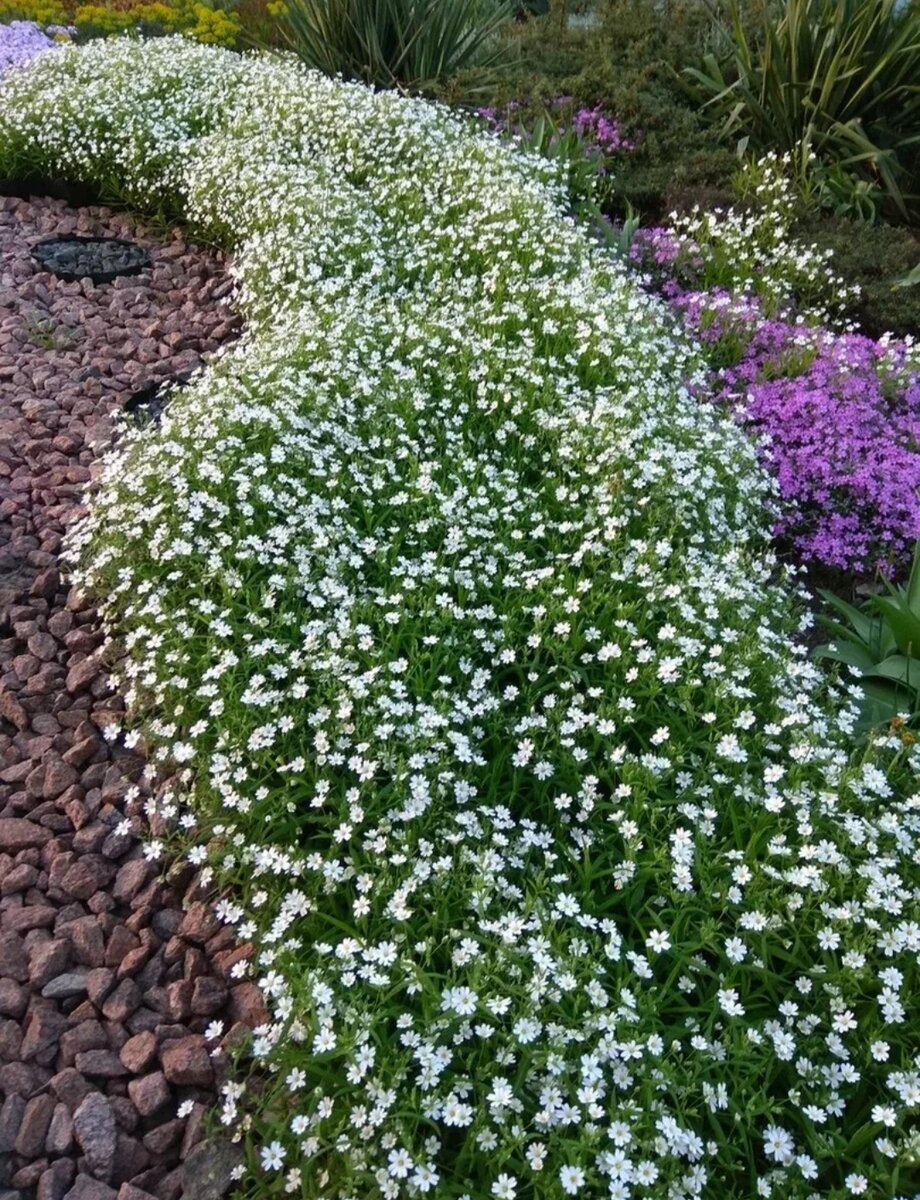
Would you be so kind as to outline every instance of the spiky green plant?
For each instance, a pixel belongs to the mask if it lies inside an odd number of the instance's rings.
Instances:
[[[859,609],[826,590],[820,593],[835,611],[819,618],[835,640],[816,649],[816,657],[833,661],[855,668],[860,672],[863,695],[860,726],[864,729],[903,716],[914,722],[920,714],[920,546],[918,542],[907,586],[896,586],[886,580],[886,594],[872,596]]]
[[[855,174],[875,180],[902,214],[918,210],[920,185],[917,169],[920,140],[920,5],[903,5],[900,0],[781,0],[779,11],[765,10],[761,29],[752,35],[743,17],[741,0],[730,0],[725,52],[706,54],[701,67],[687,68],[685,75],[726,138],[748,137],[751,150],[791,150],[808,143],[822,160],[844,166]]]
[[[339,75],[378,86],[419,90],[468,67],[494,65],[501,51],[494,35],[513,13],[511,0],[332,0],[288,0],[281,18],[283,34],[291,48],[309,65],[331,76]]]

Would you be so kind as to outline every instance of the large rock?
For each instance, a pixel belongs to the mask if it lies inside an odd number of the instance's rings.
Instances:
[[[42,847],[51,839],[52,835],[50,830],[27,819],[21,818],[5,817],[0,819],[0,851],[10,854],[16,854],[25,849]]]
[[[192,1150],[185,1162],[183,1170],[183,1195],[193,1200],[221,1200],[230,1191],[233,1184],[232,1172],[242,1163],[242,1152],[239,1147],[223,1140],[210,1139],[201,1143]]]
[[[122,1047],[119,1054],[122,1064],[134,1074],[139,1074],[149,1066],[155,1057],[156,1053],[157,1043],[155,1034],[148,1030],[139,1033],[130,1038]]]
[[[163,1106],[169,1100],[170,1094],[169,1086],[163,1073],[158,1071],[130,1081],[127,1086],[128,1095],[132,1103],[142,1117],[149,1116]]]
[[[74,1135],[86,1158],[90,1174],[97,1180],[108,1181],[113,1174],[116,1145],[116,1124],[112,1109],[105,1097],[99,1092],[88,1093],[73,1115],[73,1129]]]
[[[9,1094],[0,1107],[0,1154],[5,1155],[11,1151],[16,1141],[26,1108],[26,1100],[18,1094]]]
[[[14,694],[0,683],[0,714],[4,717],[21,732],[26,730],[29,725],[29,718],[28,714]]]
[[[19,934],[13,932],[0,935],[0,977],[24,983],[29,977],[29,958],[22,939]]]
[[[80,1173],[76,1179],[73,1186],[64,1196],[64,1200],[117,1200],[117,1194],[114,1189],[89,1175]]]
[[[16,1153],[27,1159],[37,1158],[42,1151],[54,1111],[56,1102],[47,1092],[31,1098],[26,1106],[14,1146]]]
[[[189,1037],[170,1040],[161,1051],[161,1061],[166,1080],[175,1085],[187,1085],[201,1087],[209,1087],[213,1081],[213,1069],[205,1040],[202,1036],[194,1035]]]

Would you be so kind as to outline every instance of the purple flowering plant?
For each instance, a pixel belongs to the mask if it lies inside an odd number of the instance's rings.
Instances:
[[[740,424],[758,440],[763,461],[777,482],[778,501],[773,523],[774,535],[790,544],[796,556],[804,562],[861,576],[880,570],[889,577],[904,574],[920,531],[920,356],[910,341],[875,340],[855,332],[838,332],[788,316],[768,317],[756,297],[664,286],[661,290],[699,346],[710,369],[706,396],[730,409]]]
[[[566,168],[568,192],[576,205],[587,201],[602,206],[610,187],[610,178],[617,156],[635,148],[635,142],[625,134],[618,122],[599,105],[590,107],[576,103],[572,97],[563,95],[544,102],[511,102],[502,106],[481,108],[477,111],[496,135],[512,138],[521,146],[563,163]]]
[[[730,405],[741,423],[764,441],[764,457],[775,476],[783,503],[775,522],[775,534],[791,541],[802,560],[861,575],[878,569],[894,575],[906,568],[920,531],[920,364],[903,373],[892,370],[892,355],[903,357],[906,347],[887,345],[856,333],[837,334],[777,320],[757,322],[739,361],[716,372],[717,396]]]
[[[909,340],[870,339],[846,323],[842,312],[849,293],[824,252],[798,244],[792,234],[792,208],[782,174],[783,160],[772,156],[754,166],[759,203],[743,209],[673,216],[670,226],[638,230],[631,240],[627,258],[669,305],[694,342],[709,371],[701,396],[726,406],[759,443],[762,461],[775,478],[778,493],[772,528],[800,561],[832,571],[867,577],[877,570],[889,577],[904,575],[920,532],[920,349]]]
[[[53,35],[65,39],[71,35],[73,31],[66,27],[51,27],[45,32],[34,21],[16,20],[6,24],[0,24],[0,76],[12,67],[26,64],[36,56],[56,48],[60,43]]]

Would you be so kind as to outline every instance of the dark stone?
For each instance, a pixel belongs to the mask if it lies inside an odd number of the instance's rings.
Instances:
[[[87,1174],[79,1174],[76,1179],[73,1186],[65,1195],[64,1200],[117,1200],[117,1193],[111,1187]]]
[[[50,271],[62,279],[71,281],[89,277],[95,283],[111,282],[116,276],[138,274],[151,266],[150,256],[144,248],[126,240],[117,238],[85,237],[74,235],[47,237],[32,247],[32,257],[42,269]]]
[[[73,1129],[74,1135],[85,1156],[89,1170],[94,1178],[106,1181],[113,1175],[116,1146],[116,1132],[114,1114],[108,1101],[98,1092],[92,1092],[86,1096],[73,1115]]]
[[[222,1140],[210,1139],[200,1143],[192,1150],[184,1164],[183,1171],[184,1194],[197,1200],[221,1200],[230,1190],[233,1184],[232,1173],[242,1162],[242,1151],[238,1146]]]

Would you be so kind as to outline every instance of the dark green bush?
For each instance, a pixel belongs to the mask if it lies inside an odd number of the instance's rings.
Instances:
[[[860,285],[861,295],[849,308],[847,315],[856,320],[865,332],[876,338],[885,332],[920,335],[920,286],[895,288],[894,281],[920,262],[920,243],[908,229],[883,224],[870,226],[860,222],[825,217],[802,223],[797,231],[802,240],[834,250],[834,268],[848,282]]]
[[[737,163],[732,153],[720,144],[681,82],[679,72],[712,39],[714,24],[708,8],[696,0],[677,0],[663,7],[652,0],[608,0],[598,6],[599,23],[591,28],[569,27],[570,8],[556,0],[549,14],[506,27],[502,34],[510,59],[499,80],[490,81],[487,92],[481,92],[481,77],[469,74],[457,78],[440,93],[451,102],[475,98],[479,103],[500,106],[512,100],[530,102],[536,114],[544,101],[563,95],[590,107],[600,104],[636,142],[636,149],[619,160],[612,182],[613,212],[622,212],[631,204],[646,221],[658,219],[674,205],[684,207],[698,190],[705,195],[723,192]]]

